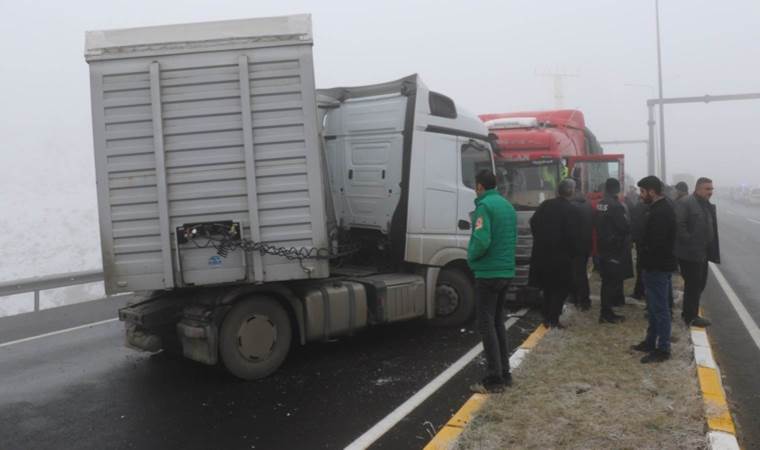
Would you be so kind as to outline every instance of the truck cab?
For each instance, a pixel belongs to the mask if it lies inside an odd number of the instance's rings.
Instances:
[[[535,302],[535,293],[528,286],[530,258],[532,249],[532,237],[529,225],[530,218],[540,203],[555,196],[559,182],[566,177],[575,178],[578,188],[594,205],[603,195],[601,187],[607,178],[614,177],[623,182],[623,155],[606,155],[592,132],[586,127],[583,112],[576,110],[556,110],[485,114],[480,116],[488,128],[495,148],[495,162],[497,178],[501,192],[514,206],[518,214],[518,240],[516,252],[517,264],[516,276],[510,288],[509,297],[520,302]]]

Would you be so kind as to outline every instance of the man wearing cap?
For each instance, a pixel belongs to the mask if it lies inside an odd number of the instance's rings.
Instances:
[[[668,291],[672,289],[671,278],[677,264],[674,254],[676,235],[676,216],[671,203],[666,200],[663,190],[663,184],[660,179],[654,176],[648,176],[638,182],[642,201],[649,205],[649,211],[642,229],[641,241],[639,246],[647,304],[649,326],[644,340],[631,348],[648,354],[641,358],[641,363],[654,363],[666,361],[670,358],[671,326],[670,309],[668,303]]]

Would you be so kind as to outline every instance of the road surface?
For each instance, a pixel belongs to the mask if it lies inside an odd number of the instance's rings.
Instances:
[[[175,448],[197,449],[306,448],[343,448],[365,432],[479,342],[471,327],[442,329],[416,321],[369,330],[351,338],[303,347],[293,352],[282,369],[270,378],[248,383],[233,378],[224,371],[165,354],[151,356],[124,348],[122,324],[114,320],[60,334],[3,346],[7,342],[91,322],[113,319],[118,304],[100,305],[96,314],[83,305],[44,313],[43,321],[31,315],[0,319],[0,439],[1,449],[130,449]],[[394,449],[421,448],[469,396],[468,386],[482,375],[477,359],[380,439],[372,447]],[[536,313],[529,313],[509,329],[510,344],[516,347],[538,324]]]

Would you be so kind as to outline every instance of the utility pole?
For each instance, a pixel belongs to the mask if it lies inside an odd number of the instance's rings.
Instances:
[[[666,149],[665,146],[665,128],[664,103],[662,103],[663,95],[662,63],[661,56],[660,31],[659,8],[659,0],[655,0],[656,18],[657,57],[658,76],[659,98],[660,102],[659,107],[660,144],[660,169],[662,181],[667,184]]]
[[[549,77],[553,79],[553,86],[555,105],[555,109],[562,109],[564,105],[563,79],[565,78],[578,77],[578,74],[564,73],[558,71],[541,73],[536,72],[537,76]]]

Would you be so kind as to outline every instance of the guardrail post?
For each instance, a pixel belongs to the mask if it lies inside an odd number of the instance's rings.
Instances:
[[[35,290],[34,293],[34,312],[38,312],[40,307],[40,292],[39,290]]]

